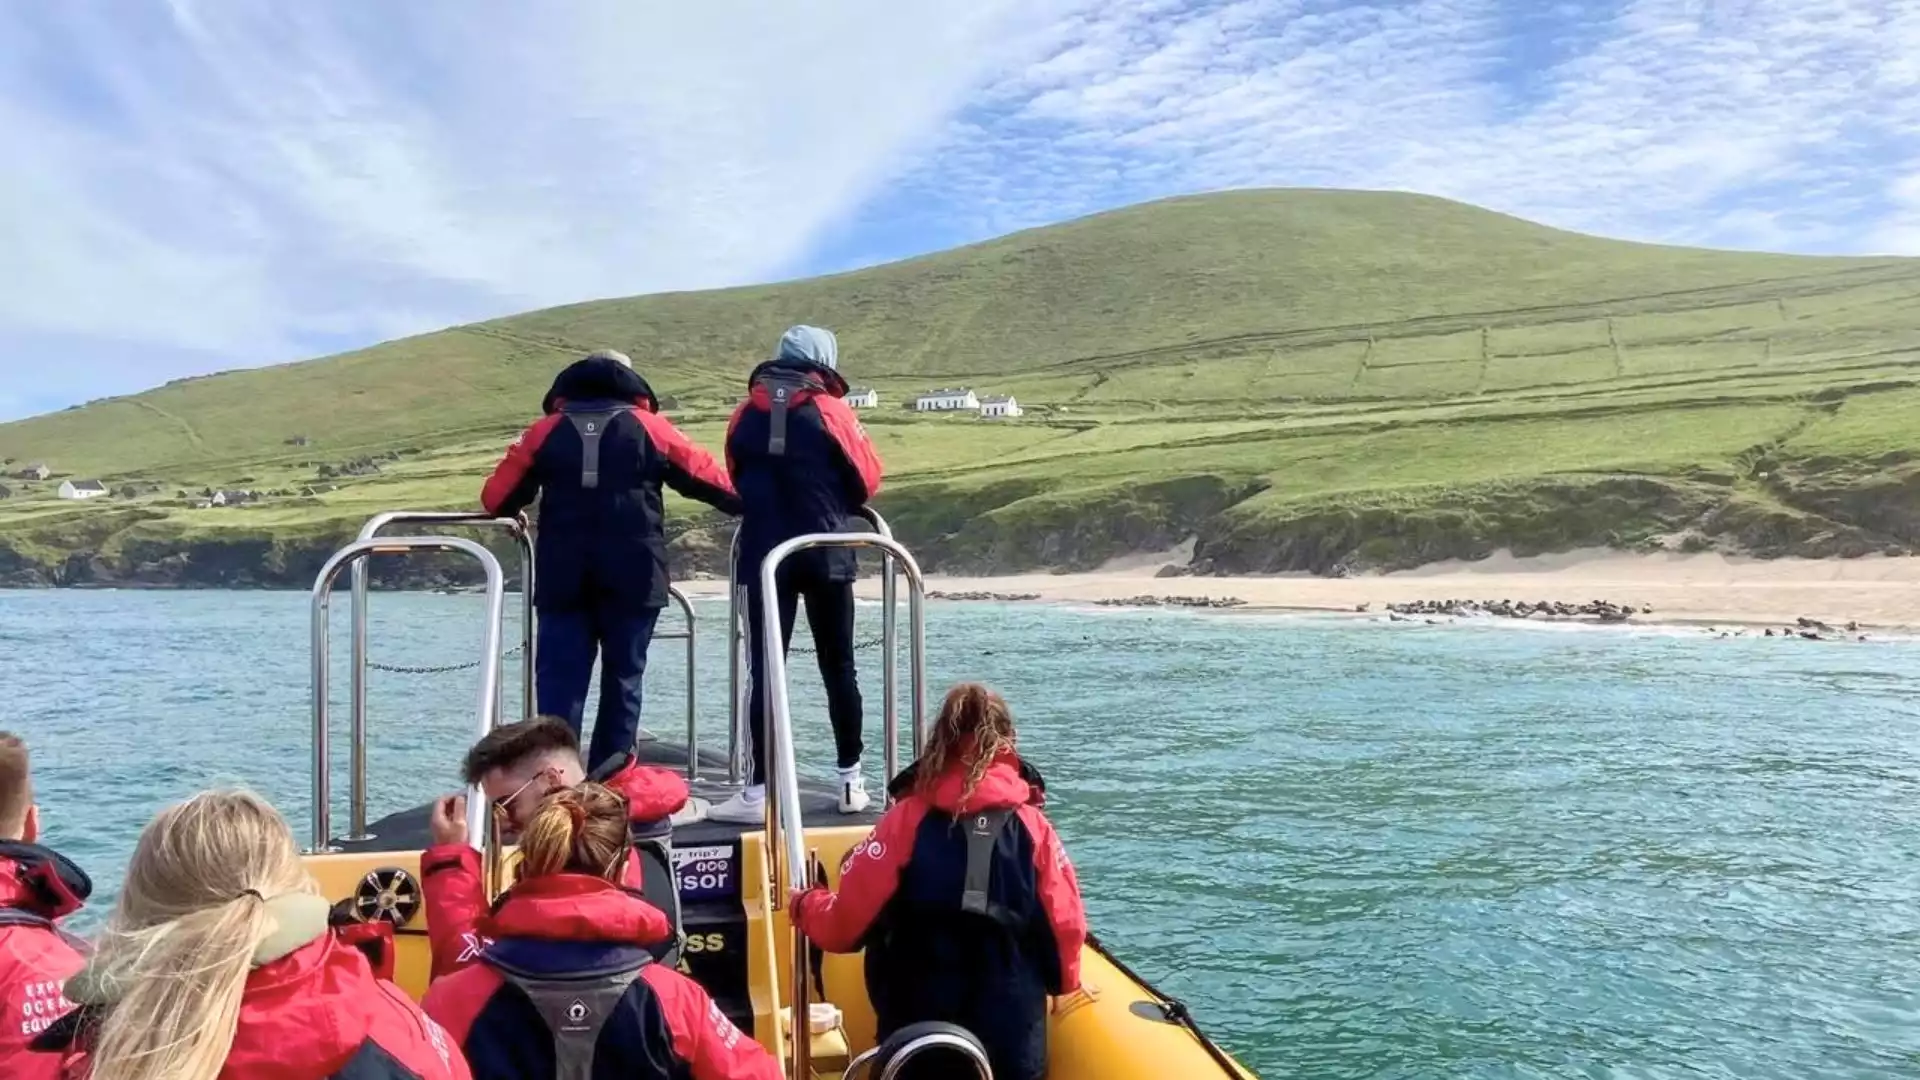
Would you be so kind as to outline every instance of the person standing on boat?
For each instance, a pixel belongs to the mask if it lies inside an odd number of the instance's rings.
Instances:
[[[544,415],[517,438],[485,484],[480,501],[488,514],[512,517],[539,499],[535,604],[538,615],[536,694],[539,713],[564,717],[579,733],[597,650],[602,661],[599,707],[587,762],[589,773],[631,751],[638,733],[647,653],[661,609],[668,601],[662,485],[732,515],[741,509],[731,481],[716,461],[659,413],[656,396],[622,353],[596,352],[561,371],[543,403]]]
[[[30,1042],[73,1008],[62,991],[62,982],[85,966],[84,944],[58,928],[57,921],[79,910],[91,891],[91,880],[77,865],[38,843],[40,817],[33,797],[27,748],[17,736],[0,731],[0,1010],[0,1075],[13,1080],[53,1080],[61,1074],[61,1054],[31,1051]]]
[[[753,750],[753,775],[744,791],[712,809],[712,820],[752,825],[765,817],[767,788],[766,707],[766,651],[770,643],[761,615],[760,564],[771,550],[788,540],[810,533],[843,531],[861,508],[880,491],[881,459],[845,400],[848,382],[839,375],[839,343],[830,330],[797,325],[782,335],[778,352],[747,377],[748,392],[727,427],[727,469],[741,500],[739,564],[734,572],[746,580],[748,651],[752,658],[753,690],[748,696],[747,739]],[[856,814],[868,807],[866,780],[860,769],[862,719],[859,681],[853,663],[853,581],[858,571],[851,548],[825,548],[800,552],[782,565],[778,584],[781,651],[792,642],[794,618],[804,600],[821,677],[827,686],[827,709],[840,768],[840,813]]]
[[[947,694],[921,757],[891,782],[895,800],[867,838],[850,850],[843,862],[838,892],[819,887],[790,894],[789,916],[821,949],[839,954],[865,949],[865,979],[882,1040],[913,1023],[937,1021],[962,1025],[982,1041],[998,1080],[1039,1080],[1047,1073],[1047,1001],[1080,991],[1080,955],[1088,929],[1075,870],[1043,810],[1045,782],[1017,753],[1013,718],[1005,700],[980,684],[961,684]]]

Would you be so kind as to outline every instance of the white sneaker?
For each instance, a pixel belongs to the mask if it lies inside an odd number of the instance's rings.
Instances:
[[[858,770],[843,772],[841,776],[839,810],[843,814],[854,814],[863,812],[867,809],[871,801],[866,789],[864,777]]]
[[[764,823],[766,811],[765,790],[763,786],[753,787],[749,786],[722,803],[711,807],[707,815],[708,821],[745,825],[760,825]]]

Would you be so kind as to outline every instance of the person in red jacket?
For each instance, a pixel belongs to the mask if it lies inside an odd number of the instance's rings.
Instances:
[[[837,337],[826,329],[800,324],[782,336],[775,358],[757,366],[749,376],[748,392],[730,420],[725,447],[728,470],[741,501],[734,583],[745,586],[752,691],[748,698],[748,740],[753,762],[750,782],[739,794],[711,808],[711,820],[750,825],[765,820],[765,662],[776,628],[765,624],[761,569],[768,554],[781,543],[805,534],[838,532],[865,527],[856,520],[861,509],[878,494],[884,474],[880,457],[844,397],[850,388],[838,371]],[[775,585],[780,650],[786,655],[800,607],[804,605],[825,690],[839,773],[839,810],[848,814],[864,812],[870,804],[863,772],[863,706],[854,653],[856,551],[842,547],[801,551],[784,560]]]
[[[592,772],[632,750],[639,731],[644,669],[659,614],[669,600],[663,485],[727,513],[739,513],[739,501],[724,468],[659,412],[655,394],[623,354],[603,350],[562,370],[542,405],[544,414],[518,437],[484,485],[480,499],[487,514],[510,518],[539,500],[534,603],[538,613],[536,693],[540,713],[564,717],[579,733],[597,649],[601,660],[601,689],[588,763]]]
[[[782,1067],[762,1046],[735,1028],[698,983],[654,959],[647,946],[668,930],[666,916],[621,883],[632,846],[624,797],[590,781],[548,794],[523,830],[518,878],[483,925],[490,940],[475,964],[433,982],[423,1002],[424,1009],[457,1039],[478,1080],[545,1080],[564,1077],[604,1080],[783,1080]]]
[[[306,872],[288,825],[272,806],[248,792],[206,792],[163,810],[140,835],[115,912],[88,967],[68,981],[65,992],[80,1008],[62,1023],[72,1057],[67,1076],[89,1080],[470,1080],[471,1074],[454,1041],[394,985],[375,976],[364,953],[341,941],[329,925],[330,906]]]
[[[1016,752],[1013,718],[1004,699],[979,684],[962,684],[948,692],[923,755],[889,785],[896,802],[842,864],[838,893],[817,887],[791,896],[791,917],[820,948],[837,954],[865,948],[866,982],[882,1039],[914,1022],[940,1021],[962,1025],[981,1039],[998,1080],[1038,1080],[1046,1074],[1048,999],[1080,990],[1080,954],[1088,929],[1074,868],[1043,811],[1044,781]]]
[[[515,842],[541,800],[558,789],[575,786],[587,779],[573,727],[555,716],[497,726],[470,749],[462,766],[465,783],[480,786],[489,799],[504,842]],[[433,843],[421,856],[421,877],[427,916],[432,978],[436,979],[475,961],[486,943],[478,927],[488,908],[479,853],[467,835],[465,794],[455,794],[437,801],[429,817]],[[690,789],[674,770],[639,764],[629,755],[603,768],[600,780],[626,798],[630,824],[636,835],[663,832],[672,815],[687,803]],[[631,850],[625,885],[645,891],[651,883],[657,904],[678,910],[669,868],[665,880],[648,883],[642,858]],[[676,941],[671,927],[656,942],[658,959],[670,960]]]
[[[85,945],[61,930],[57,921],[79,909],[91,891],[90,879],[78,866],[39,843],[39,813],[33,797],[27,747],[17,736],[0,731],[0,1011],[0,1075],[13,1080],[54,1080],[63,1062],[58,1054],[32,1052],[29,1043],[73,1008],[62,992],[63,981],[83,968]]]

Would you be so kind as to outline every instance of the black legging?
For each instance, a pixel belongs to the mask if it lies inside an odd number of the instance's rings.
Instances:
[[[777,587],[783,656],[788,655],[799,603],[804,601],[814,643],[818,667],[825,686],[840,769],[850,768],[860,762],[863,750],[863,709],[853,654],[854,600],[852,583],[783,580]],[[758,574],[748,582],[749,646],[751,681],[749,692],[749,742],[752,749],[752,784],[766,783],[765,712],[762,596]]]

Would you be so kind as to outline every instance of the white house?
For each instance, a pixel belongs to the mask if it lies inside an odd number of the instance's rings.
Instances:
[[[915,411],[973,411],[979,408],[979,400],[971,389],[963,388],[944,388],[919,395],[914,402]]]
[[[70,500],[83,500],[105,496],[109,492],[101,482],[93,480],[66,480],[60,486],[57,492],[58,498]]]
[[[980,413],[983,418],[1008,418],[1021,416],[1023,411],[1013,396],[990,396],[980,400]]]
[[[870,408],[877,407],[879,403],[877,391],[870,387],[855,386],[850,388],[844,399],[851,408]]]
[[[43,463],[32,463],[16,474],[19,478],[44,481],[50,478],[51,472],[48,466]]]

